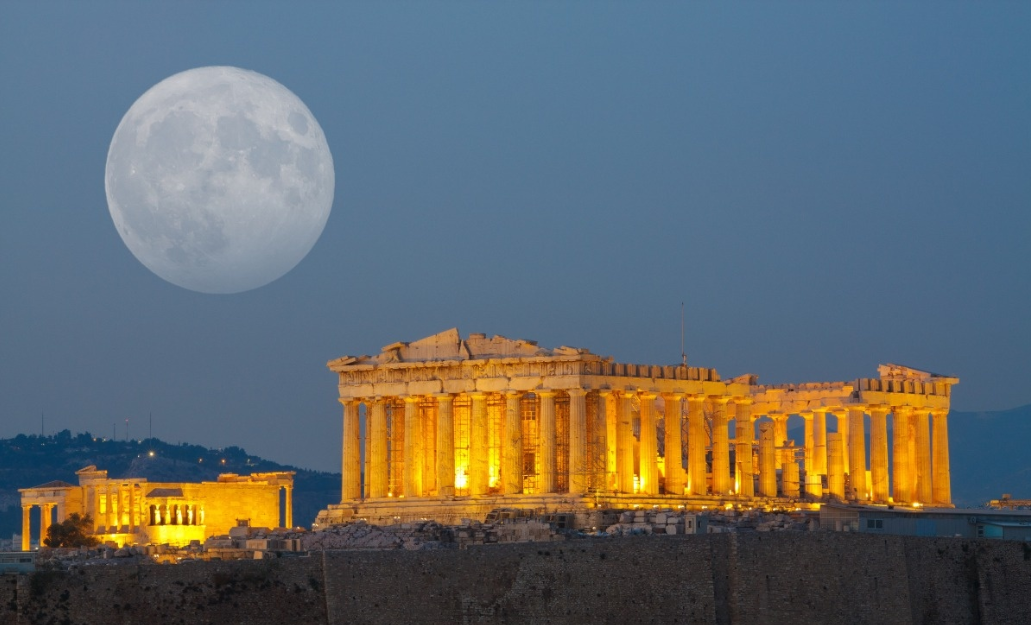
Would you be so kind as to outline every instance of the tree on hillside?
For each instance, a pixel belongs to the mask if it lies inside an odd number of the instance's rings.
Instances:
[[[92,547],[98,545],[98,540],[91,535],[93,522],[89,514],[81,516],[77,513],[72,513],[68,518],[61,522],[50,526],[47,532],[47,536],[44,540],[44,545],[48,547]]]

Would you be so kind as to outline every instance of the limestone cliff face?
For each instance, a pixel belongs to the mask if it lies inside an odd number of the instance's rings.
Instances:
[[[418,552],[318,552],[304,558],[172,566],[105,567],[0,579],[0,623],[247,623],[380,624],[411,623],[909,623],[1022,623],[1031,607],[1031,548],[1016,542],[838,534],[758,533],[525,544]]]

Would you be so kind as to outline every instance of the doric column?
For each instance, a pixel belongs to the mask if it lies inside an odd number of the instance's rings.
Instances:
[[[599,393],[599,410],[603,415],[605,423],[605,447],[604,451],[605,461],[605,489],[610,492],[619,491],[617,467],[618,398],[612,391],[602,389]]]
[[[371,498],[382,498],[387,496],[388,490],[388,437],[386,407],[386,401],[380,397],[366,401],[366,407],[370,414],[369,419],[369,450],[370,458],[369,465],[370,475],[369,479],[370,491],[368,495]]]
[[[23,513],[22,518],[22,531],[21,535],[22,547],[22,551],[29,551],[31,546],[30,519],[32,505],[23,505],[22,508]]]
[[[911,407],[900,406],[893,409],[893,474],[892,478],[893,486],[893,500],[897,503],[912,502],[911,477],[909,473],[909,436]]]
[[[293,528],[292,492],[293,488],[291,485],[285,485],[285,526],[288,528]]]
[[[568,389],[569,401],[569,448],[568,475],[569,493],[574,494],[586,494],[591,471],[588,457],[586,391],[581,388]]]
[[[489,484],[489,476],[486,398],[485,393],[472,393],[471,398],[469,467],[469,493],[474,496],[484,495],[488,492]]]
[[[540,400],[539,429],[539,449],[540,459],[539,488],[538,493],[551,493],[556,492],[556,433],[555,410],[555,392],[549,390],[535,391]]]
[[[351,399],[340,399],[343,406],[343,437],[342,460],[342,502],[357,500],[361,498],[361,464],[360,441],[359,402]]]
[[[690,495],[706,495],[708,491],[708,484],[706,454],[707,438],[705,433],[704,396],[690,394],[687,398],[688,408],[688,488]]]
[[[402,491],[405,498],[421,497],[423,495],[421,482],[422,470],[422,451],[421,447],[422,429],[419,424],[418,413],[418,397],[406,396],[404,400],[404,467]]]
[[[664,450],[665,494],[684,495],[685,475],[682,462],[682,441],[681,436],[682,394],[670,393],[664,393],[662,396],[664,400]]]
[[[923,505],[933,505],[933,478],[931,472],[931,443],[928,416],[929,411],[925,408],[915,408],[912,417],[915,436],[916,456],[915,460],[916,470],[916,498]]]
[[[773,434],[775,447],[778,451],[778,465],[782,465],[790,460],[789,459],[793,460],[793,451],[787,449],[788,414],[771,414],[770,417],[773,421]]]
[[[887,417],[888,409],[882,406],[870,406],[871,426],[870,460],[871,482],[871,492],[873,501],[877,503],[887,503],[889,498],[888,442],[887,433]]]
[[[827,434],[828,444],[828,489],[831,497],[841,500],[845,498],[844,480],[844,476],[842,440],[843,436],[840,432],[836,432]]]
[[[502,455],[502,489],[505,494],[517,494],[522,493],[523,485],[523,448],[520,403],[522,394],[517,392],[508,392],[504,394],[506,401]]]
[[[754,472],[752,450],[754,440],[754,422],[751,416],[752,399],[748,398],[736,399],[735,430],[735,445],[737,494],[746,497],[754,497]]]
[[[730,477],[729,456],[729,440],[727,410],[727,404],[730,397],[712,397],[713,415],[713,452],[712,456],[713,488],[713,494],[725,495],[733,491],[733,484]]]
[[[932,413],[933,427],[933,451],[934,455],[933,470],[933,503],[936,505],[951,506],[951,484],[948,441],[947,418],[948,410],[937,410]]]
[[[774,424],[768,421],[764,421],[759,424],[759,454],[760,470],[759,477],[760,495],[764,497],[773,498],[777,496],[777,478],[776,474],[777,454],[774,438]]]
[[[657,459],[658,454],[657,447],[657,431],[654,412],[654,405],[657,395],[653,393],[643,392],[638,394],[640,402],[640,488],[641,494],[657,495],[659,491],[658,486],[659,481]]]
[[[798,413],[804,422],[804,469],[807,476],[813,472],[813,464],[815,453],[814,449],[815,445],[814,418],[814,412],[804,411]]]
[[[826,411],[822,410],[818,410],[814,412],[813,423],[814,423],[813,446],[813,461],[812,470],[815,475],[827,475],[827,446]]]
[[[453,398],[448,394],[437,394],[437,439],[436,443],[437,451],[436,473],[437,493],[439,497],[453,497],[455,493],[455,468]]]
[[[849,450],[850,454],[849,463],[849,481],[851,490],[849,494],[851,499],[865,500],[869,499],[866,477],[866,454],[864,416],[864,408],[860,406],[850,406],[848,410],[849,432]]]
[[[634,493],[633,435],[632,422],[632,393],[624,392],[617,398],[617,479],[619,493]]]
[[[847,410],[837,409],[830,412],[834,415],[836,422],[836,431],[841,435],[842,457],[842,469],[846,476],[849,472],[849,447],[850,429]]]
[[[47,537],[48,530],[51,524],[52,516],[53,504],[45,503],[40,505],[41,511],[40,544],[42,546],[44,541]]]

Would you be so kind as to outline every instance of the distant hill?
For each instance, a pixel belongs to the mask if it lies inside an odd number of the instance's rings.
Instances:
[[[21,513],[18,489],[32,487],[54,480],[61,480],[74,484],[79,483],[75,471],[89,465],[95,465],[113,477],[142,477],[152,482],[189,482],[214,481],[220,473],[235,473],[244,475],[256,472],[295,471],[294,506],[294,520],[297,525],[310,526],[319,510],[340,500],[341,474],[313,471],[280,464],[251,455],[239,447],[213,449],[191,444],[170,444],[157,439],[135,440],[111,440],[84,433],[74,435],[66,430],[52,436],[22,435],[9,439],[0,439],[0,536],[8,537],[21,531]]]

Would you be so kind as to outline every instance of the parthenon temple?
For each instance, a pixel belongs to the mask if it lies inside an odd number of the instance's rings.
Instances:
[[[413,342],[388,344],[378,356],[342,357],[327,364],[338,376],[343,415],[342,501],[319,514],[319,524],[355,518],[397,519],[475,517],[500,506],[558,510],[565,507],[702,506],[815,506],[828,501],[951,507],[947,422],[951,388],[959,379],[894,364],[880,365],[877,378],[762,386],[752,373],[725,380],[712,368],[619,363],[577,347],[541,348],[536,342],[474,333],[463,339],[456,328]],[[796,436],[788,427],[791,416],[805,425]]]

